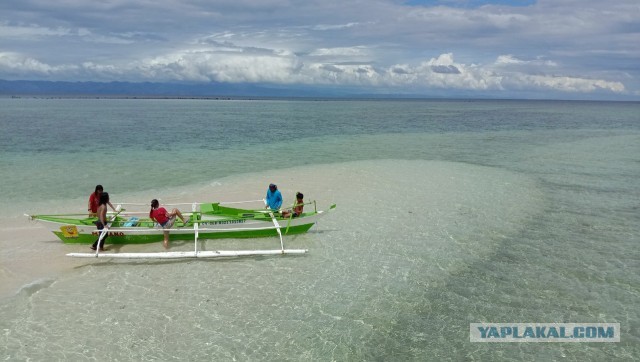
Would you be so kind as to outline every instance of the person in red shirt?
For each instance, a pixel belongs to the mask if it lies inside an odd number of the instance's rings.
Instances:
[[[94,217],[98,216],[97,214],[99,205],[100,197],[104,190],[102,185],[96,185],[95,190],[90,196],[88,204],[89,217]],[[116,210],[115,209],[112,204],[108,201],[107,203],[111,208],[114,212]]]
[[[172,209],[169,213],[164,207],[160,207],[157,199],[153,199],[151,202],[151,209],[149,215],[151,219],[157,221],[164,230],[164,240],[163,244],[166,249],[169,245],[169,230],[174,224],[176,217],[180,218],[184,224],[184,226],[187,226],[189,220],[185,218],[177,208]]]

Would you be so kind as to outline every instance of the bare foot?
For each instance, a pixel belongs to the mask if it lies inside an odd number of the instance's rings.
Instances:
[[[165,249],[169,249],[169,246],[168,241],[163,241],[163,245]]]

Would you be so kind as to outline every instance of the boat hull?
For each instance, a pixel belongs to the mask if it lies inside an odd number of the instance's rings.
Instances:
[[[123,228],[111,228],[108,234],[105,244],[140,244],[160,242],[164,240],[164,234],[162,229],[151,231],[147,233],[134,232]],[[246,238],[274,237],[278,236],[277,230],[271,226],[266,228],[260,229],[217,231],[212,231],[208,232],[204,231],[198,233],[198,239]],[[65,243],[72,244],[92,244],[99,238],[99,231],[95,228],[78,228],[77,236],[69,236],[70,234],[57,230],[52,232]],[[172,241],[193,240],[195,236],[194,230],[169,229],[169,239]],[[289,227],[286,235],[305,233],[315,224],[311,223],[302,225]],[[283,235],[285,234],[283,226]]]
[[[270,214],[260,211],[256,211],[221,207],[217,204],[202,204],[214,206],[208,206],[210,213],[196,212],[190,217],[196,222],[183,227],[182,222],[176,222],[173,228],[169,229],[169,240],[174,241],[231,238],[247,238],[278,237],[278,229]],[[95,219],[71,217],[60,215],[36,215],[30,217],[44,225],[66,244],[92,244],[99,238],[100,232],[94,224]],[[109,228],[105,244],[140,244],[160,242],[164,240],[164,230],[148,219],[139,220],[135,226],[127,226],[128,218],[120,217]],[[296,218],[276,218],[281,234],[288,235],[305,233],[327,212],[321,211],[315,211]]]

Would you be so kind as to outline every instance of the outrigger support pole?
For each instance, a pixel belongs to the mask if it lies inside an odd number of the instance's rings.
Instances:
[[[283,239],[281,231],[280,226],[275,217],[273,211],[272,212],[269,208],[269,214],[271,217],[277,232],[280,238],[282,255],[283,253],[284,255],[284,246]],[[266,199],[264,199],[265,206],[269,207]]]
[[[118,205],[116,208],[116,212],[112,217],[108,223],[104,227],[100,235],[96,245],[96,250],[95,257],[98,257],[100,249],[100,243],[103,239],[108,233],[108,231],[114,221],[122,210],[122,206]]]
[[[196,212],[197,210],[197,203],[194,202],[192,205],[192,214],[194,218],[192,221],[194,225],[194,251],[197,256],[198,251],[198,247],[197,243],[198,241],[199,231]]]

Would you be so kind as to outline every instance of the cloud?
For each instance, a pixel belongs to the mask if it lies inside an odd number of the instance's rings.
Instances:
[[[51,79],[86,76],[90,78],[109,79],[113,77],[138,81],[177,81],[200,82],[259,83],[314,85],[379,86],[400,91],[407,87],[414,91],[433,89],[481,90],[530,89],[583,93],[603,90],[616,93],[625,92],[623,83],[596,79],[551,75],[534,75],[516,71],[512,68],[504,72],[498,70],[506,64],[526,65],[528,62],[515,59],[508,55],[498,57],[494,64],[482,65],[468,65],[455,62],[451,53],[442,54],[414,66],[403,64],[392,65],[386,68],[362,64],[305,63],[293,53],[264,52],[247,55],[242,51],[194,51],[163,56],[132,64],[127,68],[86,62],[79,66],[53,66],[16,54],[0,53],[0,70],[21,75],[32,73]]]
[[[565,92],[587,93],[595,91],[603,90],[616,93],[621,93],[625,91],[625,86],[620,82],[564,76],[537,75],[519,74],[511,74],[503,80],[503,84],[507,87],[513,89],[530,89],[551,90]]]
[[[321,69],[325,71],[336,73],[341,73],[345,71],[335,65],[327,64],[322,64],[324,65],[320,65],[318,69]]]
[[[412,6],[394,0],[316,1],[269,0],[262,2],[244,0],[207,2],[196,0],[174,1],[112,0],[100,2],[23,0],[0,2],[0,78],[11,79],[221,82],[238,83],[254,82],[304,86],[327,85],[370,88],[377,87],[392,92],[427,92],[431,89],[481,91],[556,91],[568,93],[604,92],[637,95],[640,91],[640,48],[633,46],[639,30],[637,24],[638,5],[636,0],[621,0],[607,3],[593,0],[569,1],[540,0],[516,7],[500,1],[480,6],[459,6],[451,2],[414,2]]]
[[[354,27],[358,25],[360,23],[351,22],[353,23],[341,24],[333,25],[329,25],[319,24],[312,27],[311,28],[311,29],[320,31],[335,30],[340,30],[342,29]]]
[[[17,24],[18,25],[13,25],[6,21],[4,22],[0,22],[0,34],[3,34],[3,37],[12,37],[26,39],[32,39],[41,37],[67,36],[72,34],[72,30],[67,28],[57,27],[59,28],[50,28],[31,25],[32,26]]]
[[[349,47],[327,48],[321,48],[312,51],[307,55],[317,57],[366,57],[370,56],[369,52],[363,47],[356,46],[354,47]]]
[[[461,74],[460,70],[454,66],[452,65],[444,66],[446,65],[432,65],[431,68],[434,73],[449,74]]]
[[[390,67],[390,72],[394,74],[401,75],[407,75],[412,74],[412,72],[409,68],[408,66],[404,65],[403,66],[399,65],[391,68]]]
[[[34,74],[40,76],[47,76],[56,73],[61,73],[65,71],[65,67],[55,67],[41,62],[37,60],[20,54],[9,52],[0,52],[0,69],[5,73],[19,75],[23,75]]]

